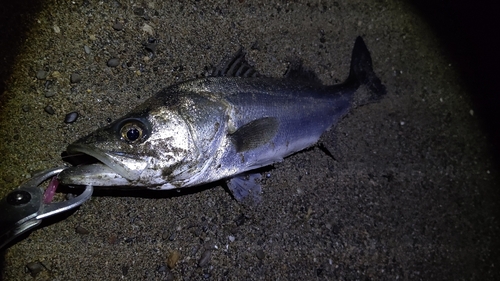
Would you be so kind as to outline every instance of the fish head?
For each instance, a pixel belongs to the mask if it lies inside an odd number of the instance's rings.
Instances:
[[[62,184],[105,186],[148,186],[169,185],[175,174],[180,173],[185,169],[190,156],[196,157],[192,144],[189,128],[185,121],[175,109],[160,106],[152,109],[147,107],[139,108],[105,127],[101,128],[69,145],[67,149],[68,155],[81,155],[90,156],[97,161],[89,164],[71,167],[63,171],[59,176]]]

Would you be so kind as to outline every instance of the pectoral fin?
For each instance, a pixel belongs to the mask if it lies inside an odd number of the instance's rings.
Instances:
[[[259,183],[261,177],[260,173],[254,173],[252,174],[247,174],[239,175],[230,179],[226,181],[227,186],[236,200],[240,202],[244,200],[254,203],[260,203],[260,194],[262,193],[262,189]]]
[[[278,119],[274,117],[265,117],[253,121],[249,123],[244,125],[231,134],[230,137],[232,141],[235,146],[237,152],[242,152],[257,148],[271,141],[276,135],[278,131],[279,123]]]

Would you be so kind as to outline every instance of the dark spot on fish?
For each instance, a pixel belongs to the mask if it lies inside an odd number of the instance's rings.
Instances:
[[[168,94],[165,93],[162,97],[163,99],[163,104],[168,107],[173,107],[177,106],[180,102],[180,101],[177,95],[174,95],[170,93]]]

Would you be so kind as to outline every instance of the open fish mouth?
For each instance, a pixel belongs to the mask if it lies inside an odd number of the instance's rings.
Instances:
[[[60,173],[58,177],[62,184],[72,185],[116,186],[121,185],[129,185],[140,178],[141,173],[146,168],[147,164],[145,161],[136,159],[119,152],[110,152],[80,144],[73,144],[67,147],[68,156],[80,155],[93,161],[89,164],[84,164],[67,168]]]

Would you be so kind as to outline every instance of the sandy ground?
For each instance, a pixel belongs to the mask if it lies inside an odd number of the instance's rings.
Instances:
[[[397,1],[294,1],[187,1],[183,3],[159,1],[77,1],[45,1],[27,32],[2,98],[0,127],[3,137],[0,147],[0,196],[5,195],[37,170],[63,165],[60,154],[69,143],[119,117],[164,87],[191,78],[203,76],[211,67],[243,46],[248,52],[247,59],[264,75],[279,77],[286,71],[288,58],[301,58],[307,68],[314,70],[325,84],[336,84],[347,77],[351,50],[356,36],[362,35],[372,54],[375,69],[389,92],[383,101],[352,110],[327,137],[336,140],[335,160],[316,148],[296,154],[275,165],[263,183],[264,191],[262,204],[254,207],[239,205],[222,186],[192,189],[186,192],[99,192],[76,211],[50,221],[2,253],[1,280],[413,280],[494,280],[498,273],[499,228],[496,216],[499,177],[466,89],[459,79],[455,65],[428,26],[410,7]],[[79,112],[77,122],[63,123],[66,113]],[[149,41],[157,43],[154,55],[144,47]],[[110,58],[119,58],[118,67],[107,67]],[[25,268],[37,263],[41,264],[39,273]],[[71,84],[70,75],[79,74],[82,80]],[[48,75],[43,79],[36,78],[41,70]],[[44,111],[49,104],[55,114]]]

